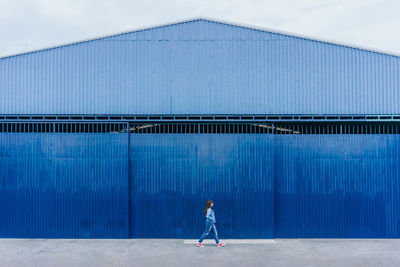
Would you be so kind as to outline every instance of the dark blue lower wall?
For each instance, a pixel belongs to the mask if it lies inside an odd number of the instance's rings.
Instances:
[[[146,237],[171,238],[199,238],[204,228],[204,214],[205,204],[208,199],[212,199],[215,203],[215,209],[219,234],[225,238],[274,238],[274,156],[273,135],[265,135],[210,134],[202,135],[174,134],[167,135],[141,134],[132,136],[131,141],[132,212],[132,236],[142,238]]]
[[[129,230],[128,215],[128,188],[127,139],[126,135],[76,134],[0,134],[0,237],[65,238],[126,238]]]
[[[219,233],[222,238],[323,237],[370,238],[400,238],[400,135],[281,135],[209,134],[139,134],[128,136],[128,134],[0,134],[0,237],[83,238],[198,238],[204,226],[203,210],[206,199],[214,199]]]
[[[275,137],[275,237],[309,237],[396,238],[400,237],[400,135],[288,135]]]

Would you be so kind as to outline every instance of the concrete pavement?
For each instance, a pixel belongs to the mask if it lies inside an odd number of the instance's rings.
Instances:
[[[274,239],[275,242],[257,243],[259,244],[226,242],[226,247],[218,248],[211,242],[207,242],[204,248],[197,248],[191,242],[180,239],[132,239],[128,240],[82,239],[0,239],[0,266],[36,266],[40,267],[85,266],[184,266],[303,266],[316,266],[320,267],[339,266],[400,266],[400,239],[357,240],[353,239]]]

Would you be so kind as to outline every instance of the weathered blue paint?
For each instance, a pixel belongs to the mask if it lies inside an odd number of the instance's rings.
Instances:
[[[199,238],[204,228],[205,219],[204,214],[205,202],[209,199],[215,200],[215,208],[218,232],[222,238],[272,238],[274,229],[274,148],[272,135],[223,135],[217,134],[197,135],[173,134],[167,135],[141,134],[131,136],[131,147],[132,211],[132,238]]]
[[[400,238],[400,135],[289,135],[275,138],[275,236],[283,238],[305,237],[310,238]]]
[[[0,134],[0,237],[27,238],[127,238],[129,229],[128,215],[127,144],[127,136],[115,134],[104,135],[100,134]]]
[[[400,57],[262,30],[231,25],[203,19],[189,21],[121,34],[40,51],[0,59],[0,114],[400,114]]]

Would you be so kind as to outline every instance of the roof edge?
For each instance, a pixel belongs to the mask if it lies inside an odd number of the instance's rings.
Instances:
[[[400,57],[400,53],[396,53],[374,48],[360,46],[344,42],[340,42],[323,38],[319,38],[286,31],[273,29],[265,27],[242,23],[238,23],[220,19],[217,19],[205,16],[199,16],[186,19],[159,24],[155,24],[139,27],[124,31],[111,34],[97,36],[89,38],[46,47],[12,54],[3,56],[0,56],[0,60],[3,59],[35,53],[55,49],[69,46],[77,44],[89,42],[122,35],[136,32],[165,27],[201,20],[248,29],[278,34],[286,36],[333,45],[365,51],[389,56]]]
[[[272,29],[267,27],[262,26],[258,26],[244,23],[238,23],[225,20],[217,19],[206,17],[202,17],[201,19],[217,23],[225,24],[249,29],[278,34],[290,37],[300,38],[301,39],[318,42],[333,45],[339,46],[347,48],[351,48],[369,52],[371,52],[391,56],[400,57],[400,53],[397,53],[369,47],[365,46],[361,46],[349,43],[343,42],[322,38],[290,32],[288,31]]]
[[[20,56],[33,53],[50,50],[69,46],[77,44],[89,42],[103,39],[117,36],[131,33],[136,32],[159,28],[176,25],[189,22],[200,20],[208,20],[201,17],[195,17],[176,21],[173,21],[161,24],[152,24],[145,26],[135,28],[111,34],[101,35],[96,36],[85,39],[78,40],[60,44],[53,45],[42,48],[34,49],[27,51],[10,54],[11,55],[0,56],[0,60],[12,57]]]

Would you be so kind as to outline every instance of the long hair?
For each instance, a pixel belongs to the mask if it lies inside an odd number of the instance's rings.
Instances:
[[[207,214],[207,210],[212,207],[211,206],[211,204],[214,202],[212,200],[208,200],[206,203],[205,211],[204,214],[206,215]]]

